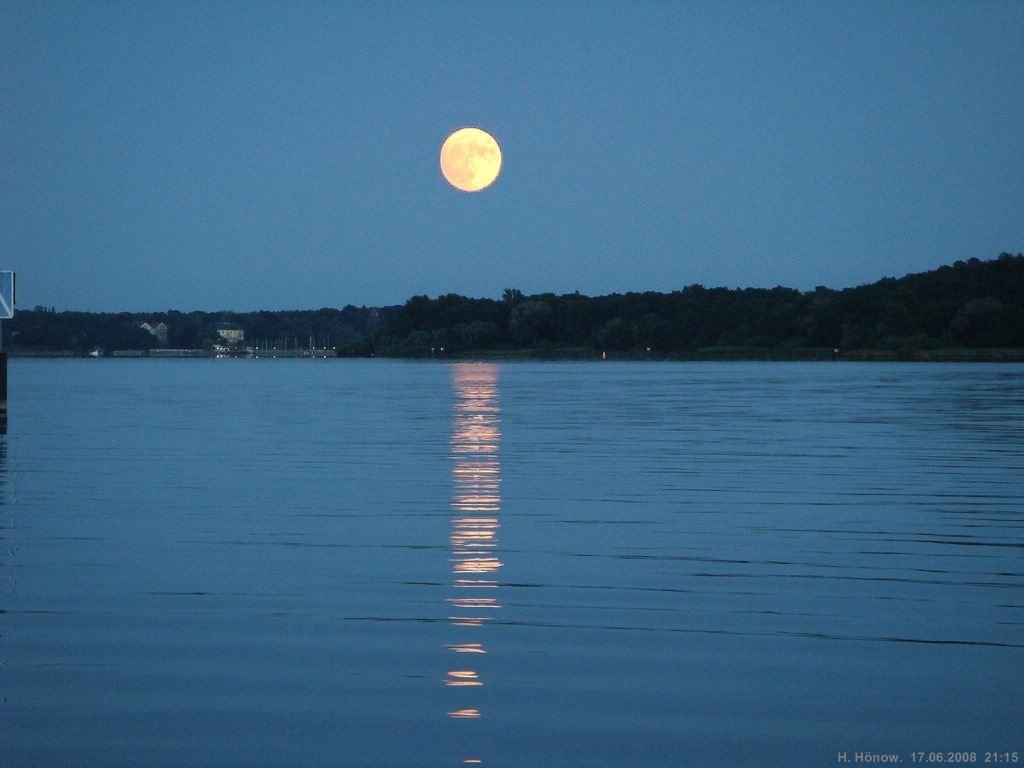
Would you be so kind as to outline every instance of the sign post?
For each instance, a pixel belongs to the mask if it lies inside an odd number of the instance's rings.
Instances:
[[[6,434],[8,408],[7,403],[7,354],[2,347],[2,320],[13,318],[15,305],[15,273],[11,271],[0,271],[0,432]]]

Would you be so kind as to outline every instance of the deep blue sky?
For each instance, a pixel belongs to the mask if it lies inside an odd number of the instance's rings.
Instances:
[[[60,310],[275,309],[400,303],[416,293],[499,297],[503,289],[599,294],[632,290],[670,291],[686,285],[844,287],[1024,247],[1024,2],[504,2],[58,2],[6,0],[0,10],[0,267],[18,270],[19,306],[52,305]],[[501,143],[505,163],[497,184],[479,194],[460,193],[447,186],[438,169],[438,148],[451,129],[478,124]]]

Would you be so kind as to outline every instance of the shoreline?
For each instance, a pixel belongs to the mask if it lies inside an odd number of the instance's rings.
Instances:
[[[164,349],[153,355],[141,350],[120,351],[95,357],[70,350],[28,350],[10,349],[7,353],[10,359],[108,359],[127,360],[150,359],[254,359],[265,360],[324,359],[353,360],[364,359],[460,361],[471,360],[496,361],[597,361],[620,362],[904,362],[1024,362],[1024,348],[955,348],[924,350],[893,350],[869,349],[842,351],[823,349],[706,348],[683,354],[662,355],[645,351],[599,351],[589,348],[554,348],[550,349],[471,350],[442,354],[361,356],[324,355],[320,349],[314,354],[241,355],[224,357],[204,350],[175,350],[181,354],[170,354]]]

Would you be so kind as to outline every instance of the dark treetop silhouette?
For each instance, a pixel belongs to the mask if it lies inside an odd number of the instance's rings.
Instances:
[[[329,348],[341,356],[450,357],[481,355],[576,357],[773,357],[777,358],[872,357],[1024,359],[1024,255],[1003,253],[997,259],[961,261],[932,271],[840,290],[821,287],[805,292],[785,287],[732,289],[693,285],[668,293],[648,292],[589,297],[578,294],[525,294],[508,288],[501,299],[469,298],[450,293],[433,299],[416,295],[400,306],[378,308],[354,307],[298,311],[105,313],[61,312],[42,307],[20,312],[3,326],[3,345],[13,354],[63,353],[81,355],[97,350],[207,349],[227,341],[219,331],[227,323],[244,331],[244,340],[233,340],[234,347]],[[165,340],[142,327],[166,325]]]

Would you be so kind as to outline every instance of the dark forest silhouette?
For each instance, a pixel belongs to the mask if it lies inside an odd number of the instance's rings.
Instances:
[[[404,305],[379,308],[355,307],[296,311],[104,313],[60,312],[42,307],[17,312],[14,319],[3,324],[4,348],[15,354],[58,353],[83,355],[95,350],[210,349],[225,342],[217,330],[227,323],[245,330],[244,346],[288,348],[330,347],[341,356],[447,357],[478,356],[668,358],[812,358],[963,357],[1024,359],[1024,255],[1003,254],[991,261],[972,259],[931,271],[840,290],[821,287],[806,292],[784,287],[732,289],[692,285],[670,293],[646,292],[590,297],[578,294],[527,294],[508,288],[500,299],[470,298],[452,294],[437,297],[413,296]],[[166,325],[164,342],[141,326]]]

